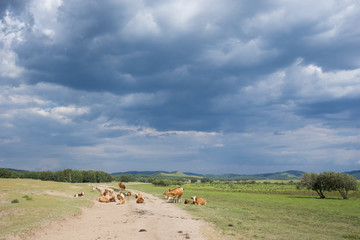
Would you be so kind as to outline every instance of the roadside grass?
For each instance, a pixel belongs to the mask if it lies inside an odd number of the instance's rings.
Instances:
[[[178,204],[176,205],[185,209],[195,216],[215,224],[217,230],[221,231],[225,239],[320,239],[359,239],[360,235],[360,198],[352,198],[345,200],[339,197],[332,196],[325,199],[320,199],[316,196],[307,195],[295,194],[279,194],[279,190],[275,193],[259,191],[247,192],[233,192],[202,185],[189,184],[183,186],[185,190],[182,200],[189,199],[193,196],[203,197],[207,199],[207,206],[201,206]],[[151,193],[163,199],[162,193],[173,186],[167,187],[156,187],[150,184],[143,184],[141,185],[127,185],[132,189]],[[255,184],[251,187],[255,189]],[[284,185],[285,189],[289,186]]]
[[[6,239],[7,235],[23,234],[33,229],[49,222],[62,219],[68,216],[75,215],[81,212],[81,207],[91,206],[99,193],[91,189],[91,184],[77,183],[63,183],[57,182],[26,179],[6,179],[0,178],[0,239]],[[81,198],[74,198],[73,195],[83,191],[85,192],[85,197]],[[19,203],[10,203],[15,200]]]

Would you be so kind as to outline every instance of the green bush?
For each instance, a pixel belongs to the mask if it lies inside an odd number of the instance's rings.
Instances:
[[[19,203],[19,200],[17,199],[15,199],[10,202],[12,203]]]
[[[161,186],[165,187],[163,186],[176,185],[180,185],[180,186],[184,183],[181,181],[176,180],[160,179],[154,179],[152,182],[153,185],[157,186]]]

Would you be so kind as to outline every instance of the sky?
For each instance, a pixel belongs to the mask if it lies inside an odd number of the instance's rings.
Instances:
[[[220,174],[225,173],[250,174],[297,170],[311,172],[360,170],[360,3],[356,0],[297,0],[293,1],[207,0],[188,1],[182,0],[102,0],[0,0],[0,167],[37,171],[54,171],[70,168],[76,170],[100,170],[109,172],[157,170]]]

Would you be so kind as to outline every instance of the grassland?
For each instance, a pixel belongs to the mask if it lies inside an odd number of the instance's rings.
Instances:
[[[58,220],[70,215],[74,215],[80,213],[82,207],[90,206],[99,192],[91,190],[90,184],[84,184],[64,183],[48,181],[21,179],[0,179],[0,239],[5,239],[5,235],[23,233],[37,227],[50,220]],[[84,198],[74,198],[73,194],[84,191],[86,193]]]
[[[224,184],[215,185],[207,184],[192,184],[184,185],[184,192],[183,199],[197,196],[207,198],[207,206],[199,206],[179,204],[178,206],[185,209],[195,216],[215,224],[216,228],[223,233],[225,239],[360,239],[360,200],[357,193],[353,193],[350,199],[344,200],[334,192],[326,199],[320,199],[310,191],[296,189],[295,185],[285,185],[270,183],[268,184]],[[130,188],[151,193],[162,198],[162,193],[167,187],[157,187],[147,184],[129,186]]]
[[[360,239],[360,201],[359,192],[351,192],[349,200],[344,200],[336,193],[327,194],[328,199],[320,199],[311,191],[297,189],[287,181],[261,181],[255,184],[234,184],[230,182],[226,184],[221,182],[217,184],[188,184],[183,186],[185,189],[183,199],[193,196],[203,197],[207,199],[207,206],[200,206],[177,204],[177,206],[185,209],[198,218],[213,223],[226,239]],[[5,239],[5,235],[23,233],[41,225],[51,220],[56,220],[80,213],[82,207],[90,206],[99,193],[91,190],[91,184],[75,183],[68,183],[22,179],[0,179],[0,240]],[[156,187],[151,184],[127,184],[127,187],[139,191],[149,192],[163,199],[162,194],[166,189],[176,187]],[[73,195],[82,191],[86,193],[84,198],[74,198]],[[117,183],[113,181],[112,186],[117,189]]]

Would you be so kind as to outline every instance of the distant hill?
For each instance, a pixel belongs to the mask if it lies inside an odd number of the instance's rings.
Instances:
[[[162,172],[154,174],[154,177],[163,176],[161,177],[173,178],[171,177],[180,178],[204,178],[201,176],[193,174],[191,175],[187,174],[177,171],[173,172]]]
[[[360,180],[360,170],[355,170],[357,171],[344,172],[346,173],[353,176],[358,180]]]
[[[301,177],[305,172],[301,171],[293,170],[288,170],[290,171],[272,173],[260,174],[247,175],[231,174],[224,174],[216,175],[212,174],[204,175],[204,177],[215,180],[247,180],[245,179],[252,180],[299,180]],[[360,170],[355,170],[357,171],[343,172],[355,177],[358,180],[360,180]]]
[[[258,174],[247,175],[245,174],[205,174],[205,175],[189,172],[184,172],[184,173],[177,171],[172,172],[164,171],[135,171],[119,172],[113,173],[110,175],[121,175],[125,174],[136,175],[143,175],[150,176],[156,178],[182,179],[187,178],[198,178],[200,179],[204,177],[208,178],[212,180],[298,180],[306,172],[293,170],[288,170],[290,171],[272,173]]]
[[[271,173],[259,174],[246,175],[246,174],[199,174],[191,172],[182,172],[176,171],[172,172],[166,171],[131,171],[111,173],[111,175],[122,175],[126,174],[133,175],[143,175],[149,177],[159,178],[182,179],[198,178],[200,179],[204,177],[208,178],[212,180],[298,180],[306,172],[294,170],[287,170],[289,171]],[[358,180],[360,180],[360,170],[353,170],[355,171],[343,172],[355,177]],[[12,171],[23,172],[28,172],[30,171],[10,168],[0,168],[1,169],[7,169]]]
[[[203,174],[199,174],[190,172],[184,172],[184,174],[189,175],[201,176],[205,176]]]
[[[29,172],[27,170],[23,170],[8,168],[0,168],[1,169],[6,169],[11,171],[22,172]]]
[[[118,172],[110,174],[112,175],[122,175],[126,174],[135,175],[143,175],[150,176],[156,178],[172,178],[176,179],[185,178],[198,178],[200,179],[204,177],[214,180],[240,180],[244,179],[259,180],[295,180],[299,179],[305,172],[293,170],[289,170],[289,171],[273,173],[259,174],[248,175],[240,174],[208,174],[204,175],[190,172],[182,172],[176,171],[172,172],[164,171],[136,171]]]
[[[289,171],[272,173],[260,174],[247,175],[241,174],[224,174],[216,175],[212,174],[204,175],[206,177],[210,179],[219,180],[298,180],[305,172],[302,171],[290,170]]]
[[[118,172],[110,174],[112,175],[123,175],[127,174],[134,175],[142,175],[148,177],[158,178],[167,179],[183,179],[198,178],[202,178],[202,176],[201,174],[191,173],[184,173],[177,171],[172,172],[164,171],[127,171],[125,172]]]
[[[125,172],[121,172],[111,173],[111,175],[122,175],[126,174],[135,175],[151,175],[159,173],[170,173],[166,171],[127,171]]]

